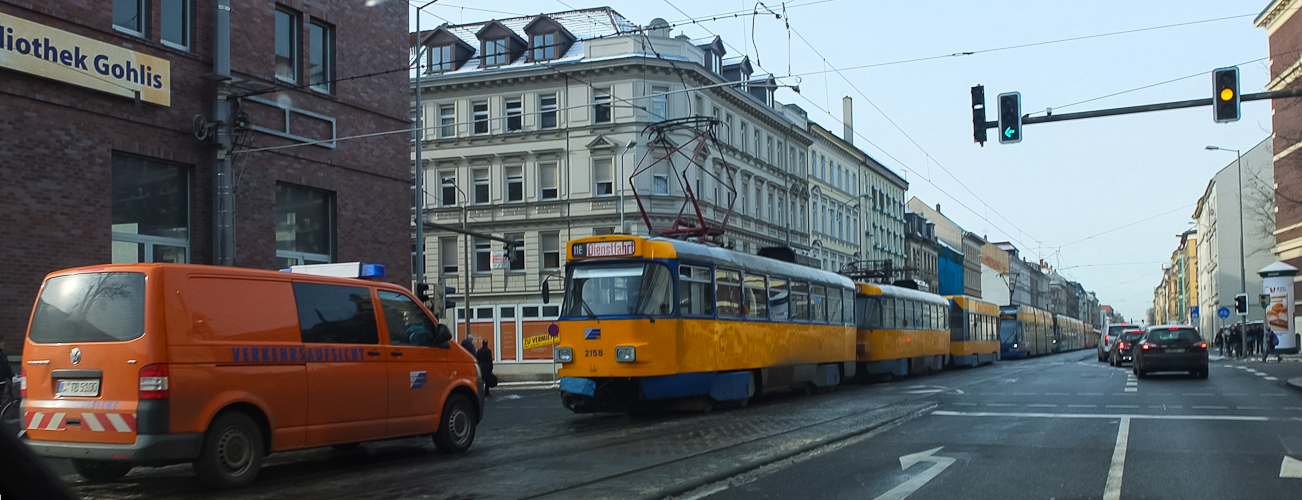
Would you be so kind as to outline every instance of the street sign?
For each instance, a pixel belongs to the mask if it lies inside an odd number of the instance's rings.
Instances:
[[[1225,319],[1229,318],[1230,314],[1231,314],[1229,308],[1225,307],[1219,307],[1217,314],[1220,319]]]
[[[1190,306],[1190,315],[1191,319],[1196,320],[1200,318],[1200,306]]]
[[[491,263],[490,268],[493,270],[499,270],[508,269],[510,265],[510,260],[506,251],[491,251]]]

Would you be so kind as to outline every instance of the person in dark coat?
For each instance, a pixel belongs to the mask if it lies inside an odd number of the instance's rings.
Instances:
[[[476,351],[472,335],[467,335],[465,339],[461,342],[461,346],[468,352],[473,355],[475,355]]]
[[[485,382],[484,398],[491,396],[489,388],[497,386],[497,378],[493,373],[493,353],[489,347],[486,340],[481,342],[481,347],[476,353],[476,358]]]

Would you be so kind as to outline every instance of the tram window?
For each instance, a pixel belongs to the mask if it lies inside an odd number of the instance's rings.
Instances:
[[[826,323],[827,319],[826,308],[827,303],[826,294],[826,288],[821,285],[811,285],[811,292],[812,321],[818,323]]]
[[[766,319],[768,316],[768,298],[766,290],[766,281],[764,275],[746,274],[744,278],[745,304],[746,317],[750,319]]]
[[[902,328],[909,328],[909,318],[906,313],[906,301],[903,299],[895,299],[895,321],[893,325],[897,324]]]
[[[788,321],[790,309],[790,293],[788,287],[788,281],[784,278],[774,277],[770,277],[768,285],[771,318],[775,321]]]
[[[672,276],[667,267],[661,265],[649,264],[643,278],[643,282],[639,290],[641,298],[637,304],[636,315],[664,316],[672,314],[673,308]]]
[[[832,324],[840,324],[843,318],[842,307],[842,297],[839,289],[833,288],[828,288],[828,322]]]
[[[844,317],[845,323],[852,325],[856,324],[856,319],[857,315],[854,307],[855,295],[854,290],[843,290]]]
[[[856,298],[858,323],[857,326],[861,329],[874,329],[880,327],[882,318],[882,309],[881,302],[875,297],[871,297],[861,296]]]
[[[672,314],[672,275],[666,266],[659,264],[587,265],[575,268],[572,272],[566,287],[565,317],[614,316],[633,314],[660,316]]]
[[[935,328],[934,305],[923,303],[919,305],[922,311],[922,327],[929,330]]]
[[[881,300],[881,326],[887,329],[892,329],[897,325],[896,302],[894,298],[884,297]]]
[[[712,316],[714,311],[714,290],[712,284],[710,268],[697,266],[679,265],[679,292],[680,310],[683,315],[702,316]]]
[[[795,321],[809,321],[810,308],[809,299],[809,284],[806,282],[790,282],[791,292],[792,316]]]
[[[715,273],[717,306],[719,317],[742,317],[742,309],[741,276],[739,271],[720,269],[716,269]]]
[[[907,316],[909,319],[909,327],[912,329],[919,329],[922,323],[921,318],[920,304],[915,301],[908,301],[907,306]]]

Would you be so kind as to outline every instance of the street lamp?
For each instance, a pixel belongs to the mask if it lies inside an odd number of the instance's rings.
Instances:
[[[422,78],[424,71],[422,67],[425,48],[421,26],[421,11],[439,0],[431,0],[416,9],[417,44],[418,48],[415,59],[416,70],[417,68],[415,97],[417,110],[413,136],[415,172],[414,181],[414,192],[416,218],[415,231],[415,247],[416,259],[414,272],[416,283],[422,283],[425,279],[425,272],[424,237],[423,230],[424,222],[425,194],[422,157],[424,125],[423,123]]]
[[[1242,184],[1242,175],[1241,154],[1240,150],[1224,148],[1209,145],[1204,148],[1210,151],[1232,151],[1236,153],[1236,166],[1238,178],[1238,200],[1239,224],[1240,268],[1241,288],[1240,293],[1246,294],[1246,274],[1244,233],[1243,202],[1244,191]],[[1244,314],[1241,330],[1242,354],[1247,355],[1247,321],[1248,315]]]

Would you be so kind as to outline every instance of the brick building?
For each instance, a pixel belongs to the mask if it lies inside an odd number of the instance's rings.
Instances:
[[[219,80],[214,69],[218,0],[118,0],[21,2],[0,0],[0,30],[13,37],[0,46],[0,102],[4,102],[0,136],[0,256],[10,266],[0,277],[0,337],[8,341],[8,354],[18,354],[34,298],[44,274],[64,268],[113,262],[165,262],[214,263],[214,174],[220,151],[211,134]],[[331,2],[230,0],[230,79],[233,115],[234,266],[273,269],[296,263],[358,260],[386,264],[391,281],[408,283],[411,264],[411,167],[409,159],[409,111],[405,85],[407,5],[399,1],[367,6],[365,0],[340,0]],[[346,137],[385,131],[400,132],[350,140]]]
[[[1302,148],[1302,100],[1296,99],[1272,100],[1273,162],[1275,189],[1275,254],[1278,259],[1292,266],[1302,265],[1302,194],[1302,154],[1297,151]],[[1302,83],[1295,80],[1302,74],[1302,17],[1295,16],[1302,2],[1291,0],[1271,0],[1254,21],[1255,25],[1267,29],[1270,58],[1270,81],[1264,89],[1271,91],[1298,88]],[[1302,292],[1295,279],[1295,297],[1302,297]],[[1248,289],[1249,297],[1258,292]],[[1247,273],[1252,274],[1256,269],[1248,268]]]

